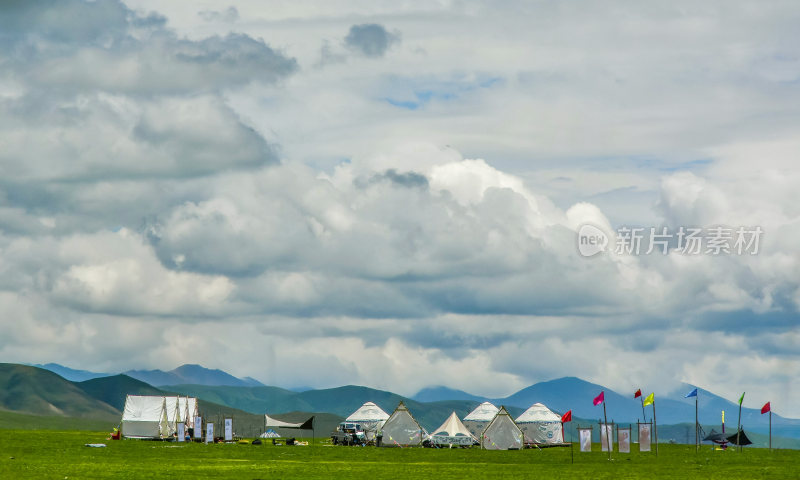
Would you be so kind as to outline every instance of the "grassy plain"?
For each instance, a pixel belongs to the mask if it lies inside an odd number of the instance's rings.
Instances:
[[[129,440],[109,441],[105,432],[62,431],[0,430],[0,478],[72,479],[93,478],[230,478],[253,479],[294,478],[404,479],[525,478],[682,478],[722,479],[797,478],[800,474],[800,451],[788,450],[745,449],[742,453],[713,451],[710,446],[704,446],[698,454],[691,445],[660,445],[658,458],[654,453],[613,454],[611,462],[596,444],[595,451],[587,454],[575,450],[572,464],[569,448],[515,451],[482,451],[478,449],[446,449],[350,447],[330,446],[319,443],[313,446],[274,446],[269,442],[263,445],[217,444],[211,445]],[[106,448],[88,448],[86,443],[106,443]]]

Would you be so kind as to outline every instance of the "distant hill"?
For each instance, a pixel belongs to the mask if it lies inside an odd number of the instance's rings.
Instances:
[[[262,386],[264,385],[252,378],[240,379],[218,369],[208,369],[199,365],[191,364],[185,364],[170,371],[154,370],[131,370],[124,372],[124,374],[154,386],[167,386],[184,384],[245,387],[250,386]]]
[[[101,373],[84,370],[78,370],[54,363],[48,363],[43,365],[40,364],[36,364],[32,366],[51,371],[70,381],[79,382],[112,375],[107,373]]]
[[[113,376],[103,377],[75,383],[76,386],[92,397],[110,405],[120,412],[124,409],[125,400],[127,395],[164,395],[164,392],[148,384],[125,375],[117,375]]]
[[[436,386],[432,387],[428,387],[421,390],[411,398],[417,401],[422,402],[433,402],[445,400],[462,400],[473,401],[481,403],[488,400],[486,398],[470,394],[464,391],[441,386]]]
[[[117,418],[120,414],[114,407],[89,395],[73,383],[50,371],[30,366],[2,363],[0,367],[0,408],[10,411],[40,415],[55,415],[68,417],[89,418]]]
[[[591,383],[575,377],[566,377],[558,379],[534,384],[504,399],[495,399],[494,403],[510,405],[526,408],[535,402],[541,402],[559,414],[571,409],[574,416],[590,419],[601,419],[603,414],[601,406],[594,407],[591,400],[604,390],[608,420],[622,423],[635,422],[642,417],[641,400],[633,398],[633,390],[627,395],[622,395],[600,385]],[[677,424],[694,421],[694,399],[683,398],[683,394],[663,395],[656,394],[657,418],[659,425]],[[735,425],[739,405],[700,388],[699,419],[702,424],[719,422],[721,410],[726,410],[728,425]],[[769,419],[757,409],[742,408],[742,424],[750,431],[766,433]],[[773,434],[796,438],[800,438],[800,420],[784,418],[773,414]],[[645,410],[646,420],[652,420],[652,407],[648,406]],[[696,387],[686,384],[683,390],[687,393]],[[646,396],[650,391],[642,391]]]

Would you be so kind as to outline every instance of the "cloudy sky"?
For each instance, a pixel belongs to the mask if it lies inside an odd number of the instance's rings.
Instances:
[[[489,396],[504,396],[532,383],[572,375],[619,390],[667,393],[687,381],[733,399],[746,389],[745,407],[771,401],[777,413],[800,417],[800,389],[792,386],[800,370],[800,66],[800,6],[795,2],[672,2],[647,6],[622,2],[339,1],[201,2],[43,0],[2,2],[0,26],[0,361],[61,364],[96,371],[173,367],[192,362],[285,387],[361,384],[411,395],[424,386],[443,385]],[[586,223],[612,233],[622,227],[761,227],[758,253],[689,255],[676,252],[618,256],[609,250],[587,259],[578,253],[576,231]]]

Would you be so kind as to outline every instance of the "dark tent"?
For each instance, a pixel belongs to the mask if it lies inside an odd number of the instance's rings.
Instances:
[[[753,444],[742,429],[739,434],[739,441],[737,444],[737,433],[719,433],[712,429],[710,433],[702,440],[707,441],[711,441],[715,443],[722,444],[729,443],[735,445],[748,445]]]

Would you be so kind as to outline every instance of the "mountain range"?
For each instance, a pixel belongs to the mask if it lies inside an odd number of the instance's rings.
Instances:
[[[185,364],[169,371],[156,370],[130,370],[120,373],[154,386],[166,386],[182,384],[188,384],[222,386],[265,386],[251,377],[238,378],[218,369],[210,369],[194,364]],[[74,369],[54,363],[48,363],[43,365],[37,364],[33,366],[51,371],[70,381],[78,382],[115,375],[110,373],[101,373]]]
[[[390,414],[401,400],[425,428],[433,429],[454,410],[462,418],[479,403],[487,400],[507,407],[514,417],[535,402],[543,403],[559,414],[571,409],[576,422],[595,423],[602,417],[602,408],[593,406],[591,400],[601,391],[605,392],[608,420],[624,424],[642,419],[641,399],[633,399],[633,394],[622,395],[602,386],[574,377],[568,377],[537,383],[504,398],[486,398],[441,386],[422,389],[412,399],[387,391],[352,385],[326,389],[295,391],[273,386],[252,385],[253,379],[239,379],[220,370],[210,370],[197,365],[185,365],[168,372],[157,370],[127,372],[152,381],[141,381],[126,375],[109,375],[57,367],[90,380],[70,382],[46,370],[10,364],[0,364],[0,400],[0,409],[26,411],[39,414],[60,414],[79,417],[120,414],[126,393],[156,394],[167,392],[196,396],[216,411],[229,408],[263,419],[264,412],[271,415],[291,414],[306,415],[310,412],[326,412],[336,418],[346,417],[366,401],[373,401]],[[689,431],[694,421],[694,398],[686,399],[681,395],[656,396],[657,416],[660,432],[662,426],[684,424],[681,431]],[[729,429],[734,429],[738,410],[737,404],[699,387],[699,417],[701,424],[719,427],[721,410],[726,410]],[[773,435],[800,439],[800,420],[772,414]],[[769,416],[760,414],[758,409],[742,408],[742,425],[750,432],[767,433]],[[28,378],[30,401],[14,392],[26,374]],[[47,387],[55,378],[68,383],[57,388]],[[76,390],[87,395],[89,400],[82,402],[75,398]],[[645,420],[652,420],[652,407],[645,408]],[[29,369],[21,378],[19,369],[23,367]],[[34,412],[21,406],[37,405]],[[683,389],[687,392],[696,387],[687,384]],[[59,391],[58,398],[50,398],[55,391]],[[181,379],[188,380],[183,383],[173,383]]]

